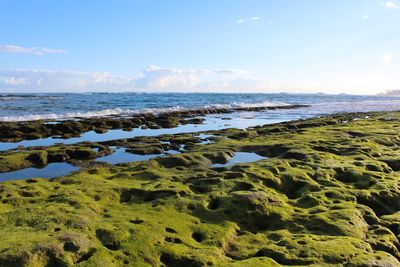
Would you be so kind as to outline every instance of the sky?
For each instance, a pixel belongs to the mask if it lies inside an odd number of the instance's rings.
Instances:
[[[37,0],[33,1],[13,0],[0,0],[0,92],[92,92],[96,91],[113,92],[129,91],[150,92],[270,92],[372,94],[400,88],[400,1],[356,0],[195,0],[188,1],[174,0],[84,0]]]

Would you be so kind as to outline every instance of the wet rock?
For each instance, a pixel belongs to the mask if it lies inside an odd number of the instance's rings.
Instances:
[[[126,151],[130,153],[138,154],[143,155],[156,154],[160,154],[164,153],[164,150],[161,144],[148,144],[144,145],[133,145],[129,147]]]
[[[43,167],[43,166],[47,165],[48,161],[48,153],[45,151],[41,151],[33,153],[28,156],[28,160],[29,160],[37,166]]]
[[[157,118],[157,124],[161,126],[163,128],[172,128],[178,126],[180,121],[179,117],[166,116],[162,116]]]
[[[103,133],[107,130],[112,129],[133,129],[139,127],[143,129],[149,128],[151,129],[170,128],[178,126],[180,123],[185,124],[198,124],[203,123],[204,118],[194,118],[192,117],[203,116],[207,114],[218,114],[231,113],[237,111],[259,111],[269,109],[274,109],[281,108],[283,109],[304,107],[301,105],[292,105],[294,106],[271,107],[249,108],[236,108],[230,109],[218,108],[193,110],[167,113],[156,115],[147,113],[135,115],[129,118],[124,117],[90,118],[75,120],[68,120],[59,122],[54,124],[47,121],[36,121],[24,123],[6,122],[0,122],[0,141],[17,141],[25,139],[36,139],[55,136],[61,136],[68,138],[79,135],[92,130],[98,133]]]
[[[203,118],[191,118],[193,119],[188,119],[180,120],[180,123],[183,124],[200,124],[204,123],[205,119]]]
[[[85,160],[92,159],[96,157],[96,153],[90,149],[75,149],[73,150],[67,150],[66,153],[71,159]]]
[[[228,162],[234,155],[234,152],[232,151],[228,151],[224,152],[220,152],[206,153],[205,156],[209,159],[210,159],[213,164],[224,164]]]

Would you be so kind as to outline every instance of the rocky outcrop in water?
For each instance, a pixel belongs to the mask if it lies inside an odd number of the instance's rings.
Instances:
[[[0,141],[5,142],[17,142],[23,140],[32,140],[41,138],[54,137],[68,138],[80,136],[82,134],[89,131],[94,131],[97,133],[103,133],[109,130],[120,129],[128,131],[137,128],[150,129],[171,128],[186,124],[201,124],[205,119],[201,117],[210,114],[224,114],[241,111],[257,111],[279,109],[291,109],[295,108],[306,107],[305,105],[288,105],[286,106],[235,108],[228,109],[222,108],[203,109],[154,114],[147,113],[135,115],[128,117],[110,117],[92,118],[58,121],[60,122],[48,121],[12,122],[0,122]]]

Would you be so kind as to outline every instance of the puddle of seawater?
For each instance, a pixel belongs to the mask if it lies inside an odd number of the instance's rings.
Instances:
[[[131,153],[126,151],[127,150],[126,148],[112,147],[115,151],[115,152],[109,155],[102,157],[96,159],[97,162],[106,162],[112,164],[124,163],[142,161],[146,161],[157,157],[164,156],[170,154],[176,154],[180,153],[178,151],[170,150],[163,154],[153,154],[143,155]]]
[[[80,169],[80,168],[72,165],[68,163],[52,163],[42,168],[36,168],[32,167],[10,172],[0,173],[0,182],[12,180],[20,180],[32,178],[51,178],[63,176],[71,173]]]
[[[179,150],[174,152],[176,152],[177,153],[173,153],[171,154],[176,154],[182,152],[186,150],[185,147],[187,145],[183,144],[179,144]],[[169,151],[173,151],[175,150],[171,150]]]
[[[169,141],[160,141],[161,144],[170,145],[171,145],[171,142]]]
[[[227,163],[223,164],[213,164],[212,167],[228,167],[236,164],[253,162],[264,159],[266,159],[266,157],[261,156],[255,153],[245,152],[236,152],[235,154]]]
[[[242,117],[235,113],[231,114],[227,114],[225,118],[230,117],[229,125],[226,125],[226,120],[216,115],[207,115],[203,124],[191,124],[181,125],[175,128],[161,129],[144,129],[136,128],[131,131],[117,130],[110,130],[105,133],[99,134],[93,131],[84,133],[79,137],[75,137],[67,139],[57,138],[53,137],[33,140],[26,140],[14,143],[4,142],[0,142],[0,151],[3,151],[16,148],[20,146],[28,147],[33,146],[51,146],[58,143],[67,144],[74,144],[85,141],[96,142],[130,138],[142,136],[156,136],[166,134],[175,134],[219,130],[227,128],[235,128],[244,129],[253,126],[276,123],[286,121],[293,120],[297,118],[296,116],[276,116],[276,114],[271,114],[269,117],[264,114],[254,115],[254,117],[250,119],[245,116]]]
[[[206,134],[202,133],[197,136],[201,139],[201,143],[199,143],[203,145],[208,144],[215,143],[215,141],[210,138],[212,138],[216,136],[211,134]]]

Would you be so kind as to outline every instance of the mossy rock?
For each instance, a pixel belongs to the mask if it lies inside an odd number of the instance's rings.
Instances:
[[[58,161],[71,160],[91,163],[76,173],[51,180],[36,179],[0,183],[0,266],[355,266],[399,266],[400,206],[399,174],[397,170],[400,119],[400,112],[365,114],[358,113],[331,116],[251,128],[246,135],[243,130],[231,129],[213,132],[222,138],[214,144],[201,145],[195,134],[170,135],[127,139],[106,142],[24,149],[4,152],[0,154],[0,167],[2,171]],[[191,151],[146,161],[116,165],[95,164],[91,161],[102,154],[111,152],[109,146],[118,145],[148,150],[166,148],[171,144],[191,144]],[[233,155],[233,151],[253,152],[269,158],[265,160],[234,165],[229,168],[213,168],[211,163],[225,163]],[[159,124],[155,118],[144,116],[141,120]],[[130,126],[130,122],[124,119],[114,125]],[[107,128],[115,126],[97,121],[97,126]],[[104,147],[96,152],[92,147]]]

